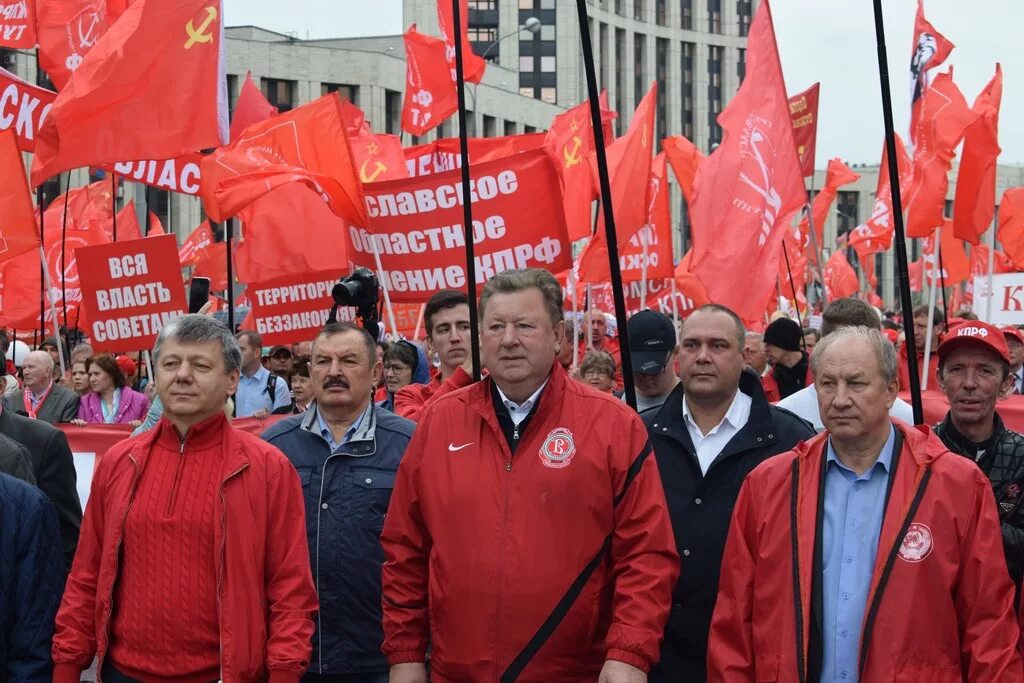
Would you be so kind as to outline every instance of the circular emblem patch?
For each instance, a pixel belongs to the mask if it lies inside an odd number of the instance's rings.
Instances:
[[[539,455],[543,464],[547,467],[558,469],[567,467],[575,454],[574,436],[567,428],[559,427],[550,432],[539,451]]]
[[[915,563],[923,561],[930,553],[933,547],[932,533],[929,527],[924,524],[915,522],[910,525],[898,552],[899,557],[908,562]]]

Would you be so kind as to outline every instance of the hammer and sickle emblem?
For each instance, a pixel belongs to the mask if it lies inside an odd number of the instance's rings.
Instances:
[[[362,182],[367,183],[373,183],[379,176],[387,171],[388,167],[380,161],[375,161],[375,168],[372,174],[368,174],[366,168],[370,160],[368,159],[363,162],[360,168],[360,177]]]
[[[568,143],[563,149],[563,156],[565,164],[565,168],[570,168],[580,163],[582,160],[579,153],[582,145],[582,141],[579,136],[574,136],[571,142],[571,149]]]
[[[214,34],[206,32],[212,23],[216,21],[218,14],[216,6],[210,6],[205,8],[206,16],[199,28],[195,29],[192,19],[188,21],[185,28],[189,37],[184,46],[186,50],[190,49],[195,45],[201,43],[212,43]]]

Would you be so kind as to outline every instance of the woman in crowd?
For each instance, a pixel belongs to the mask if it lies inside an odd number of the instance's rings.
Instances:
[[[580,366],[580,373],[581,381],[604,393],[612,393],[613,389],[616,370],[615,360],[608,352],[592,350],[587,353]]]
[[[132,390],[127,384],[123,373],[114,357],[108,354],[101,354],[86,360],[86,367],[91,391],[82,397],[77,418],[73,423],[81,425],[92,423],[107,424],[128,424],[136,428],[141,424],[149,408],[149,401],[144,394]]]
[[[88,372],[86,368],[86,360],[75,360],[72,365],[71,370],[72,389],[81,396],[91,391],[88,378]]]
[[[430,380],[430,366],[424,351],[418,346],[406,340],[400,340],[391,344],[384,357],[383,366],[384,370],[383,375],[387,395],[385,399],[379,401],[377,405],[388,410],[394,410],[394,396],[400,389],[410,384],[427,384]]]
[[[312,384],[309,375],[309,357],[298,356],[293,362],[291,370],[291,388],[293,400],[292,413],[296,414],[305,412],[314,398]]]

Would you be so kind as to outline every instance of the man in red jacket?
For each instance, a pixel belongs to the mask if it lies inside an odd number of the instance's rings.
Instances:
[[[103,683],[164,682],[297,683],[308,668],[317,600],[310,569],[301,483],[289,461],[278,450],[253,436],[230,427],[223,406],[238,382],[242,351],[229,331],[209,317],[188,314],[163,327],[154,349],[155,381],[165,413],[156,427],[140,436],[121,442],[106,453],[96,470],[78,548],[57,618],[53,642],[54,682],[76,683],[97,654]]]
[[[1002,538],[990,483],[973,462],[949,452],[932,431],[889,420],[888,412],[897,394],[897,357],[893,346],[876,330],[853,326],[837,330],[820,340],[812,357],[819,407],[826,431],[792,451],[767,460],[747,476],[734,511],[709,640],[707,677],[710,682],[799,681],[813,680],[874,683],[880,681],[1015,683],[1024,682],[1013,603],[1014,593],[1002,553]]]
[[[468,298],[463,292],[444,290],[433,295],[425,306],[424,319],[430,349],[438,355],[440,367],[428,384],[410,384],[396,392],[394,400],[394,412],[400,416],[417,422],[424,410],[446,394],[472,383],[472,362],[470,348],[471,339]]]
[[[505,271],[488,281],[480,299],[482,357],[490,371],[488,379],[443,397],[425,412],[400,467],[381,539],[386,558],[383,573],[384,651],[391,665],[391,683],[425,683],[428,643],[432,683],[480,683],[513,680],[523,683],[643,683],[658,654],[679,562],[661,483],[643,422],[625,403],[568,378],[555,356],[565,338],[561,288],[553,276],[542,270]]]

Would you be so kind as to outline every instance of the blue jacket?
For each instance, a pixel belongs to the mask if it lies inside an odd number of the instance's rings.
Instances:
[[[35,487],[7,475],[0,473],[0,683],[47,683],[52,680],[51,643],[55,618],[61,599],[65,575],[62,551],[63,545],[56,509],[51,501]]]
[[[381,574],[384,557],[379,540],[399,464],[416,426],[412,422],[373,405],[356,432],[333,456],[319,429],[315,402],[306,412],[280,420],[263,433],[264,439],[281,450],[295,466],[303,485],[310,556],[320,604],[309,672],[326,675],[340,675],[388,671],[388,665],[380,649],[383,643]]]

